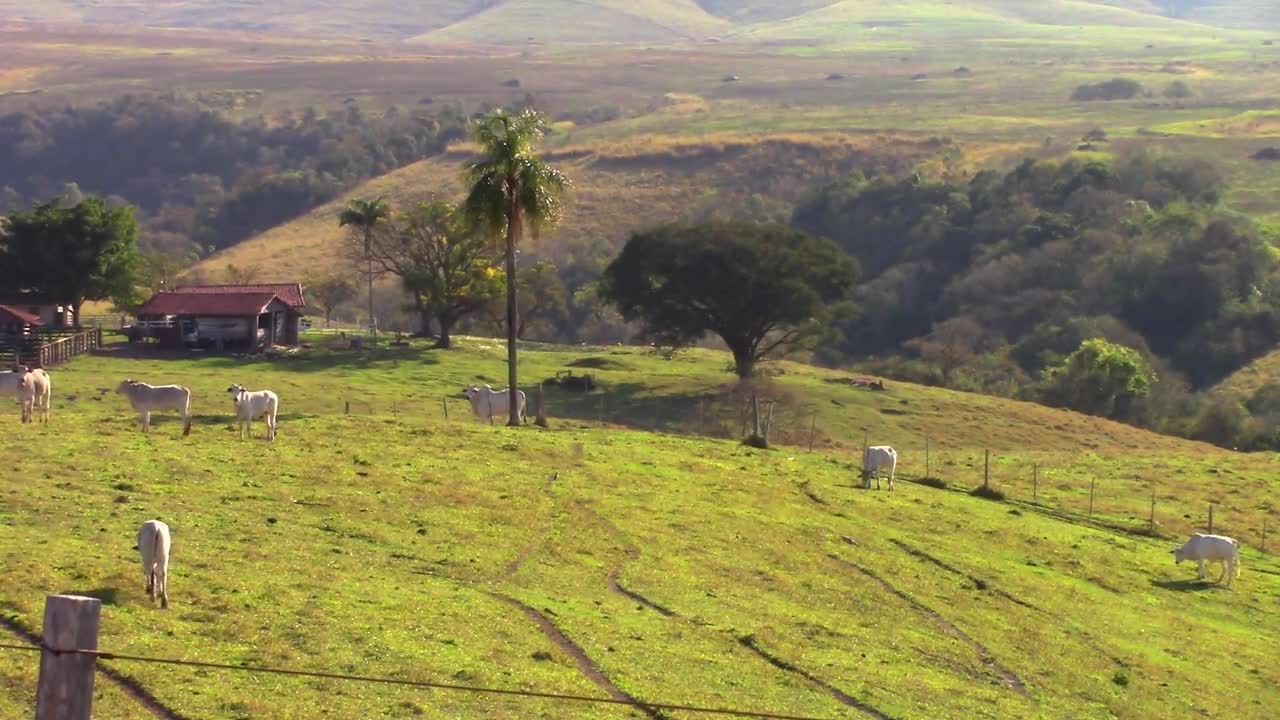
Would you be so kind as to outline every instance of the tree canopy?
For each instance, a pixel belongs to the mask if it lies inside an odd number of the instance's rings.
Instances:
[[[701,225],[675,225],[635,234],[605,271],[600,292],[617,306],[624,318],[642,323],[648,335],[670,345],[687,345],[711,333],[720,337],[732,352],[739,377],[751,377],[759,361],[792,350],[809,347],[828,330],[833,319],[852,308],[846,303],[859,276],[858,263],[830,241],[782,226],[739,223],[712,223]]]
[[[0,279],[6,287],[42,293],[70,303],[77,326],[81,307],[86,300],[112,299],[119,307],[130,307],[138,302],[137,282],[140,260],[137,248],[137,229],[133,208],[128,206],[112,207],[102,198],[90,195],[71,206],[64,206],[60,198],[9,214],[0,225]]]

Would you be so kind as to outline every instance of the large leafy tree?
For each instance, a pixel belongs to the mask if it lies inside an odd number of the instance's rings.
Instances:
[[[782,226],[739,223],[714,223],[689,226],[669,226],[633,235],[620,254],[607,268],[600,288],[603,296],[615,303],[626,320],[641,321],[649,334],[667,344],[686,345],[712,333],[719,336],[733,353],[736,373],[743,378],[752,376],[758,361],[789,351],[806,348],[830,329],[834,317],[853,311],[848,300],[860,273],[858,263],[830,241]]]
[[[356,252],[352,253],[361,257],[365,263],[365,270],[368,292],[368,315],[371,332],[376,336],[377,330],[374,318],[373,285],[375,274],[372,246],[374,238],[380,227],[390,218],[391,208],[381,196],[370,199],[360,198],[352,200],[339,214],[339,226],[351,228],[350,238]]]
[[[375,235],[371,248],[374,261],[383,269],[400,277],[404,289],[412,295],[425,330],[429,318],[435,319],[440,329],[436,347],[447,348],[451,347],[451,331],[458,321],[500,295],[503,288],[502,276],[493,265],[489,241],[486,235],[472,226],[458,208],[448,202],[425,202],[396,218],[394,231]]]
[[[518,387],[517,352],[518,312],[516,250],[527,228],[536,237],[540,231],[554,227],[560,219],[563,199],[571,185],[564,175],[541,160],[537,152],[537,143],[545,134],[546,122],[542,115],[528,108],[520,114],[512,115],[500,110],[477,122],[473,129],[473,138],[481,149],[481,157],[466,167],[466,178],[469,190],[464,207],[469,220],[495,237],[505,236],[505,269],[507,296],[508,385],[513,389]],[[509,425],[519,425],[517,398],[513,391],[509,408]]]
[[[44,293],[71,303],[75,325],[79,327],[81,307],[86,300],[112,299],[120,308],[135,304],[137,292],[135,288],[140,261],[137,245],[137,228],[133,207],[110,207],[104,199],[90,194],[72,206],[65,206],[60,198],[38,205],[31,209],[10,214],[0,226],[0,264],[6,276],[1,278],[7,286]]]

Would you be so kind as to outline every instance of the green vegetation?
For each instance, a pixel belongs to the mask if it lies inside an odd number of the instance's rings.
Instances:
[[[501,342],[463,338],[454,352],[424,351],[425,344],[360,353],[317,350],[278,361],[85,358],[55,370],[54,424],[48,431],[11,422],[0,508],[1,613],[36,628],[46,592],[89,591],[105,599],[101,647],[148,655],[368,673],[415,679],[603,695],[507,596],[541,613],[578,644],[615,684],[635,697],[833,717],[851,714],[827,689],[765,659],[771,657],[894,717],[1056,718],[1080,713],[1154,719],[1195,711],[1265,719],[1278,701],[1274,614],[1257,611],[1280,597],[1280,565],[1251,548],[1263,517],[1276,518],[1271,460],[1221,451],[1034,405],[892,383],[884,394],[831,384],[832,373],[783,362],[767,387],[783,401],[780,418],[808,403],[832,444],[810,454],[797,437],[766,453],[723,441],[590,423],[598,397],[550,394],[553,429],[490,427],[472,420],[456,392],[477,377],[503,374]],[[620,710],[107,662],[186,716],[288,718],[379,716],[620,718]],[[643,350],[530,347],[522,355],[525,377],[543,377],[590,359],[612,404],[627,392],[654,411],[627,410],[616,420],[698,425],[691,398],[723,389],[726,354],[695,350],[669,360]],[[1171,542],[1104,528],[1145,526],[1152,482],[1157,482],[1160,530],[1179,536],[1202,522],[1208,500],[1217,500],[1219,529],[1245,540],[1243,573],[1233,592],[1211,589],[1169,558]],[[173,418],[159,418],[145,437],[121,399],[105,389],[126,375],[193,387],[197,430],[184,441]],[[852,463],[865,426],[902,452],[901,478],[924,474],[922,434],[933,439],[933,469],[956,493],[900,481],[894,494],[854,490]],[[238,442],[222,391],[233,380],[275,389],[283,398],[281,433],[276,443]],[[132,546],[138,524],[156,516],[175,529],[169,611],[150,608]],[[0,716],[24,717],[34,686],[34,655],[0,653]],[[993,449],[992,484],[1010,496],[1004,504],[967,497],[981,481],[981,448]],[[99,716],[134,717],[141,711],[100,677]],[[1028,502],[1032,462],[1040,463],[1040,512]],[[1098,480],[1094,526],[1084,520],[1091,480]],[[1173,639],[1228,637],[1191,646]],[[626,588],[671,615],[611,588]],[[452,397],[448,422],[439,404]]]
[[[340,228],[348,228],[351,240],[349,247],[355,247],[354,260],[364,262],[363,270],[368,290],[368,307],[367,324],[376,336],[377,330],[374,302],[373,285],[376,275],[374,265],[375,259],[373,246],[375,234],[379,226],[386,223],[391,215],[391,207],[380,195],[373,198],[358,198],[353,200],[338,214],[337,223]]]
[[[0,216],[0,286],[10,291],[30,291],[56,298],[58,302],[70,302],[75,325],[79,327],[81,309],[86,300],[111,300],[120,307],[128,307],[138,303],[135,286],[139,264],[136,221],[131,207],[112,208],[100,197],[88,196],[72,206],[63,206],[60,199],[41,204],[29,210]]]
[[[639,321],[648,336],[668,346],[685,347],[713,334],[725,344],[733,355],[735,371],[740,378],[751,378],[759,361],[811,348],[837,322],[853,313],[847,302],[858,278],[858,264],[829,240],[800,233],[787,227],[736,223],[719,223],[703,225],[670,226],[633,236],[604,274],[601,296],[618,306],[624,320]]]

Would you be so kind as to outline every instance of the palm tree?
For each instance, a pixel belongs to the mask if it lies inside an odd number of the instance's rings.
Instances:
[[[501,110],[476,123],[473,129],[473,139],[481,146],[482,158],[466,166],[466,177],[469,193],[464,205],[467,217],[496,238],[505,232],[505,267],[507,298],[507,326],[509,387],[514,391],[518,386],[516,335],[518,324],[516,250],[527,224],[535,239],[541,230],[553,228],[560,219],[562,200],[570,185],[568,178],[538,158],[536,144],[544,135],[546,124],[542,115],[530,108],[517,115],[510,115]],[[509,425],[519,425],[516,392],[510,392]]]
[[[339,214],[339,227],[350,226],[361,235],[365,259],[367,263],[368,297],[368,316],[372,334],[376,337],[377,331],[374,319],[373,294],[373,279],[374,275],[372,251],[371,247],[373,236],[378,224],[387,220],[390,215],[390,207],[381,196],[370,199],[354,199]]]

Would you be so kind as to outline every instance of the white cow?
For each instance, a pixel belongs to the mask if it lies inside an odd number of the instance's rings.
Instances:
[[[39,418],[42,423],[48,423],[50,410],[52,379],[45,370],[37,368],[25,372],[18,384],[17,393],[18,399],[21,406],[21,422],[26,423],[34,422],[36,413],[39,412]]]
[[[141,425],[143,432],[149,432],[151,412],[155,410],[172,410],[182,413],[184,422],[183,435],[188,436],[191,431],[191,394],[189,389],[183,386],[175,385],[153,386],[127,378],[117,387],[117,391],[126,396],[134,409],[139,413]]]
[[[158,597],[162,608],[167,608],[168,603],[167,592],[167,575],[171,543],[170,530],[166,524],[157,520],[149,520],[142,525],[137,536],[138,548],[141,554],[144,577],[146,578],[146,590],[153,601]]]
[[[1221,584],[1225,578],[1228,588],[1234,579],[1239,576],[1239,543],[1233,539],[1225,536],[1196,533],[1183,545],[1173,550],[1177,565],[1186,560],[1198,561],[1198,579],[1205,580],[1205,561],[1221,561],[1223,571],[1217,582]]]
[[[893,491],[897,459],[897,452],[891,446],[869,446],[864,453],[862,468],[864,487],[870,488],[870,480],[874,475],[877,490],[880,486],[880,476],[882,472],[887,472],[888,480],[888,490]]]
[[[491,421],[495,413],[500,415],[508,413],[509,409],[510,398],[508,389],[494,390],[488,385],[481,386],[471,385],[464,390],[464,394],[470,401],[475,416],[480,420]],[[522,391],[516,390],[518,414],[522,422],[525,420],[526,394]]]
[[[241,439],[251,437],[251,424],[254,418],[265,415],[267,424],[266,439],[274,441],[277,430],[277,414],[279,401],[277,394],[269,390],[255,391],[251,392],[241,385],[233,385],[226,390],[231,396],[236,407]]]

